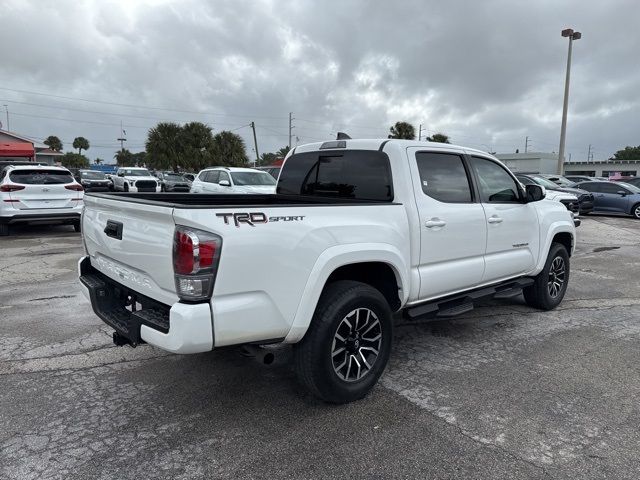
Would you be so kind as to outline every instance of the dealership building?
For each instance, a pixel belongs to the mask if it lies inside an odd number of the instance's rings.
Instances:
[[[622,176],[637,176],[640,172],[640,159],[636,160],[618,160],[565,162],[564,167],[564,175],[584,175],[598,177],[608,177],[618,174]],[[558,155],[554,153],[538,152],[527,152],[523,153],[495,154],[495,156],[508,166],[510,170],[516,173],[556,173]]]

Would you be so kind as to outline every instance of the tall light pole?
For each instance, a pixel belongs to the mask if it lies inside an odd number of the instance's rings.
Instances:
[[[6,120],[7,124],[6,129],[8,132],[10,129],[9,120],[9,116],[8,105],[6,104],[2,105],[5,107],[6,115]]]
[[[566,128],[567,118],[568,102],[571,64],[572,48],[573,41],[581,38],[581,32],[576,32],[572,29],[566,29],[561,32],[562,37],[569,37],[569,42],[565,86],[564,95],[563,112],[561,130],[560,142],[558,158],[557,172],[561,176],[563,172],[565,148]]]

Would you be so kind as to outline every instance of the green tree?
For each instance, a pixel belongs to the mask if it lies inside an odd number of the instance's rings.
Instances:
[[[181,154],[183,150],[182,141],[182,127],[176,123],[170,122],[161,122],[149,130],[145,146],[148,157],[149,166],[158,169],[164,170],[171,169],[176,170],[181,163]]]
[[[436,133],[432,136],[426,138],[427,141],[432,142],[441,143],[445,143],[449,144],[450,143],[449,138],[447,135],[440,133]]]
[[[260,157],[260,161],[258,162],[258,166],[266,166],[271,165],[275,162],[278,157],[278,154],[274,153],[262,153]]]
[[[147,165],[147,161],[148,157],[146,152],[142,150],[142,152],[133,153],[131,157],[134,166],[143,166]]]
[[[290,150],[290,146],[286,146],[281,148],[276,152],[276,154],[279,158],[283,158],[286,157],[286,156]]]
[[[242,167],[246,166],[248,159],[244,142],[242,138],[238,135],[229,131],[221,131],[213,137],[212,148],[212,159],[215,165],[234,166],[238,166]]]
[[[612,160],[636,160],[640,159],[640,146],[635,147],[627,146],[624,149],[616,151],[611,159]]]
[[[127,149],[124,149],[117,151],[113,158],[116,159],[117,165],[120,167],[126,167],[135,166],[135,162],[134,162],[132,153]]]
[[[73,142],[73,148],[79,149],[78,150],[78,154],[81,154],[82,150],[87,150],[91,147],[89,142],[86,138],[82,137],[76,137]]]
[[[72,152],[66,152],[61,158],[61,163],[64,167],[71,168],[89,168],[90,163],[88,158],[84,155]]]
[[[98,159],[97,157],[94,161],[94,163],[97,165],[103,164],[104,162],[104,160],[98,157]]]
[[[183,126],[179,135],[180,157],[180,167],[191,170],[198,171],[208,166],[212,162],[213,141],[212,128],[205,124],[200,122],[189,122]]]
[[[415,132],[415,128],[410,124],[406,122],[396,122],[390,129],[388,138],[401,139],[414,140],[416,137]]]
[[[52,135],[50,135],[45,139],[43,143],[53,150],[59,152],[63,149],[63,144],[59,137]]]

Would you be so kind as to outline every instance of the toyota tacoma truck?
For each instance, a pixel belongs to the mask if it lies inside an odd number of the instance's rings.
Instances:
[[[480,151],[451,145],[401,140],[341,140],[297,146],[286,158],[274,194],[257,195],[108,193],[85,194],[82,228],[86,256],[79,260],[80,283],[96,314],[114,330],[114,341],[117,345],[146,343],[171,352],[189,354],[235,345],[293,344],[293,362],[299,380],[314,394],[328,402],[343,403],[362,398],[374,386],[388,362],[391,351],[394,312],[401,312],[409,318],[447,317],[469,311],[480,298],[514,296],[523,292],[525,301],[536,309],[553,310],[562,300],[568,284],[576,233],[571,214],[561,203],[544,199],[544,186],[522,185],[498,159]]]

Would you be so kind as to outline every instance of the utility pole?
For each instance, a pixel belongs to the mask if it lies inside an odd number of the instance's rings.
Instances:
[[[252,129],[253,133],[254,143],[256,156],[256,160],[254,163],[254,168],[259,162],[259,157],[257,141],[256,133],[255,128],[255,123],[252,121],[250,125]]]
[[[291,111],[289,114],[289,137],[288,146],[290,150],[292,147],[292,129],[295,127],[292,125],[293,115],[292,117],[293,113]]]
[[[420,124],[419,127],[419,141],[421,141],[422,135],[421,136],[423,129],[422,124]],[[425,131],[427,130],[425,129],[424,129]]]
[[[6,120],[7,124],[6,129],[8,132],[10,129],[9,120],[9,116],[8,105],[6,104],[4,104],[5,109],[6,113]]]
[[[564,165],[565,144],[566,134],[566,129],[568,105],[569,88],[572,50],[572,42],[581,38],[581,32],[576,32],[572,29],[566,29],[561,32],[562,37],[568,37],[569,39],[566,74],[565,83],[563,109],[561,129],[560,142],[558,157],[557,173],[562,176]]]
[[[590,162],[592,158],[592,154],[591,149],[592,151],[592,146],[593,145],[589,144],[588,149],[587,162]]]
[[[121,143],[121,151],[124,151],[124,142],[128,140],[125,138],[124,137],[124,132],[122,122],[121,120],[121,131],[120,138],[116,139]]]
[[[529,140],[529,136],[526,136],[525,141],[525,147],[524,152],[527,153],[528,149]]]

